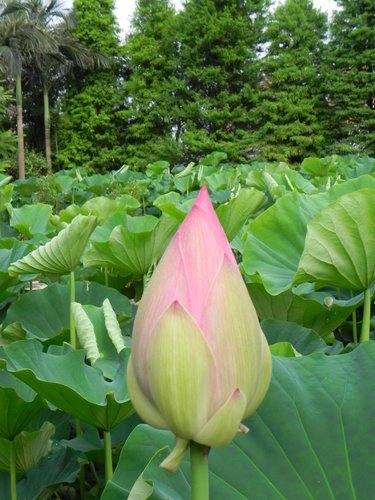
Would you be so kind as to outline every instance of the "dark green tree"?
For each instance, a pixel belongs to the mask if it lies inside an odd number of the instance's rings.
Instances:
[[[373,0],[338,0],[337,5],[342,8],[334,15],[331,27],[331,37],[329,55],[329,63],[327,88],[328,104],[327,123],[331,144],[330,152],[341,153],[364,153],[375,156],[375,6]]]
[[[320,154],[324,144],[324,122],[322,118],[325,102],[322,86],[323,82],[322,66],[325,50],[325,40],[327,29],[326,15],[314,8],[312,0],[286,0],[286,2],[278,7],[270,18],[266,33],[267,51],[261,62],[261,68],[257,99],[252,115],[252,121],[255,126],[254,141],[259,152],[259,158],[270,160],[296,162],[307,156]]]
[[[61,167],[85,166],[90,169],[103,171],[118,168],[123,163],[123,149],[122,130],[123,124],[118,117],[122,106],[123,96],[119,79],[120,57],[121,53],[118,34],[119,30],[114,13],[114,0],[74,0],[73,11],[76,17],[76,29],[74,33],[78,40],[91,50],[100,52],[113,60],[112,68],[103,70],[94,69],[88,70],[78,69],[70,80],[70,87],[61,102],[61,114],[58,126],[56,163]]]
[[[124,85],[127,97],[127,109],[122,115],[124,120],[127,124],[126,143],[126,158],[129,163],[141,166],[158,159],[164,158],[174,162],[181,157],[181,148],[178,140],[180,121],[177,94],[182,81],[177,78],[178,64],[176,58],[175,12],[169,0],[138,0],[132,21],[131,32],[125,43],[125,50],[128,66],[129,76]]]
[[[178,29],[181,88],[179,98],[181,108],[180,113],[182,123],[179,140],[182,141],[186,158],[193,159],[214,150],[220,150],[228,153],[230,159],[244,159],[252,148],[251,137],[252,125],[248,116],[253,104],[258,71],[257,62],[269,0],[188,0],[178,18]]]

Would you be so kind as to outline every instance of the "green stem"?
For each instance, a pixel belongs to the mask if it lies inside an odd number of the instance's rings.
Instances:
[[[72,304],[75,300],[75,278],[74,271],[71,271],[70,276],[70,307],[69,311],[70,315],[70,343],[72,348],[76,350],[76,338],[75,327],[72,309]]]
[[[100,479],[99,481],[99,477],[96,471],[95,466],[93,462],[91,462],[89,463],[90,469],[95,479],[97,485],[99,485]]]
[[[364,293],[364,298],[363,313],[361,333],[360,338],[360,342],[363,342],[369,340],[370,336],[370,330],[371,308],[371,293],[370,289],[367,289]]]
[[[108,288],[109,284],[109,281],[108,268],[106,267],[105,266],[104,271],[105,284]]]
[[[209,490],[208,467],[208,448],[192,441],[190,443],[191,480],[191,500],[209,500]]]
[[[43,95],[44,117],[44,121],[45,143],[45,149],[46,161],[49,173],[52,173],[52,161],[51,156],[52,158],[51,149],[51,126],[50,113],[49,98],[49,94],[48,87],[44,81],[43,88]]]
[[[18,163],[19,179],[25,179],[25,158],[24,143],[23,120],[22,97],[22,82],[21,73],[19,72],[16,76],[16,97],[17,119],[18,157]]]
[[[84,498],[85,494],[85,488],[86,478],[84,465],[80,466],[79,476],[79,480],[80,498]],[[77,418],[75,419],[76,437],[79,437],[82,433],[81,423],[79,419]]]
[[[10,482],[11,496],[11,500],[17,500],[16,481],[17,483],[16,476],[16,458],[15,445],[14,440],[10,440]]]
[[[356,315],[356,311],[355,309],[352,313],[353,334],[353,341],[354,343],[358,343],[358,335],[357,322]]]
[[[358,343],[358,334],[357,321],[356,308],[352,313],[352,325],[353,337],[353,341],[354,343]],[[353,297],[353,291],[350,291],[350,295],[352,299]]]
[[[111,435],[110,431],[104,431],[104,441],[105,463],[105,480],[106,482],[112,479],[113,475],[112,449],[111,436]]]

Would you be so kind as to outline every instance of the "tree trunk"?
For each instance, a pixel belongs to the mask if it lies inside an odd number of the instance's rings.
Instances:
[[[52,173],[52,165],[51,142],[51,138],[50,117],[49,100],[48,89],[46,84],[44,84],[43,89],[44,116],[45,141],[45,150],[46,160],[49,172]]]
[[[17,125],[18,147],[18,173],[19,179],[25,179],[25,164],[24,145],[23,122],[22,97],[22,92],[21,75],[17,75],[16,80],[16,96],[17,118]]]

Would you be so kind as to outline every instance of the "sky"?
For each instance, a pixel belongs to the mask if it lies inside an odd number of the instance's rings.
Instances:
[[[136,0],[116,0],[116,13],[120,27],[123,33],[127,34],[131,19],[135,6]],[[335,7],[335,0],[313,0],[316,7],[330,14]],[[182,0],[172,0],[177,9],[182,6]],[[65,0],[65,7],[71,7],[72,3],[72,0]],[[281,1],[276,2],[281,4]]]

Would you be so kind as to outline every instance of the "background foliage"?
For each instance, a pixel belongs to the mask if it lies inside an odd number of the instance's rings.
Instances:
[[[72,4],[75,21],[66,25],[69,45],[57,37],[56,24],[39,23],[39,33],[11,13],[8,4],[21,4],[26,19],[33,19],[32,2],[8,0],[3,2],[3,14],[0,18],[3,40],[3,56],[7,53],[9,26],[13,26],[13,40],[24,40],[32,34],[35,45],[23,44],[15,56],[21,69],[26,151],[43,152],[45,139],[43,132],[43,89],[40,68],[30,61],[43,60],[50,61],[48,79],[52,156],[54,169],[82,166],[101,172],[128,164],[144,169],[149,162],[162,159],[174,164],[187,162],[215,150],[224,151],[232,161],[246,161],[250,159],[286,161],[296,164],[306,156],[339,153],[374,153],[374,55],[375,25],[372,1],[339,0],[331,20],[315,8],[311,0],[288,0],[274,9],[268,0],[188,0],[177,13],[170,0],[138,0],[130,29],[122,42],[114,14],[114,4],[111,0],[95,3],[77,0]],[[79,61],[72,51],[72,39],[91,50],[95,60],[105,55],[110,67]],[[3,71],[8,83],[14,84],[13,69],[4,58]],[[9,162],[15,164],[10,149]],[[8,107],[14,116],[14,108],[8,103]]]

